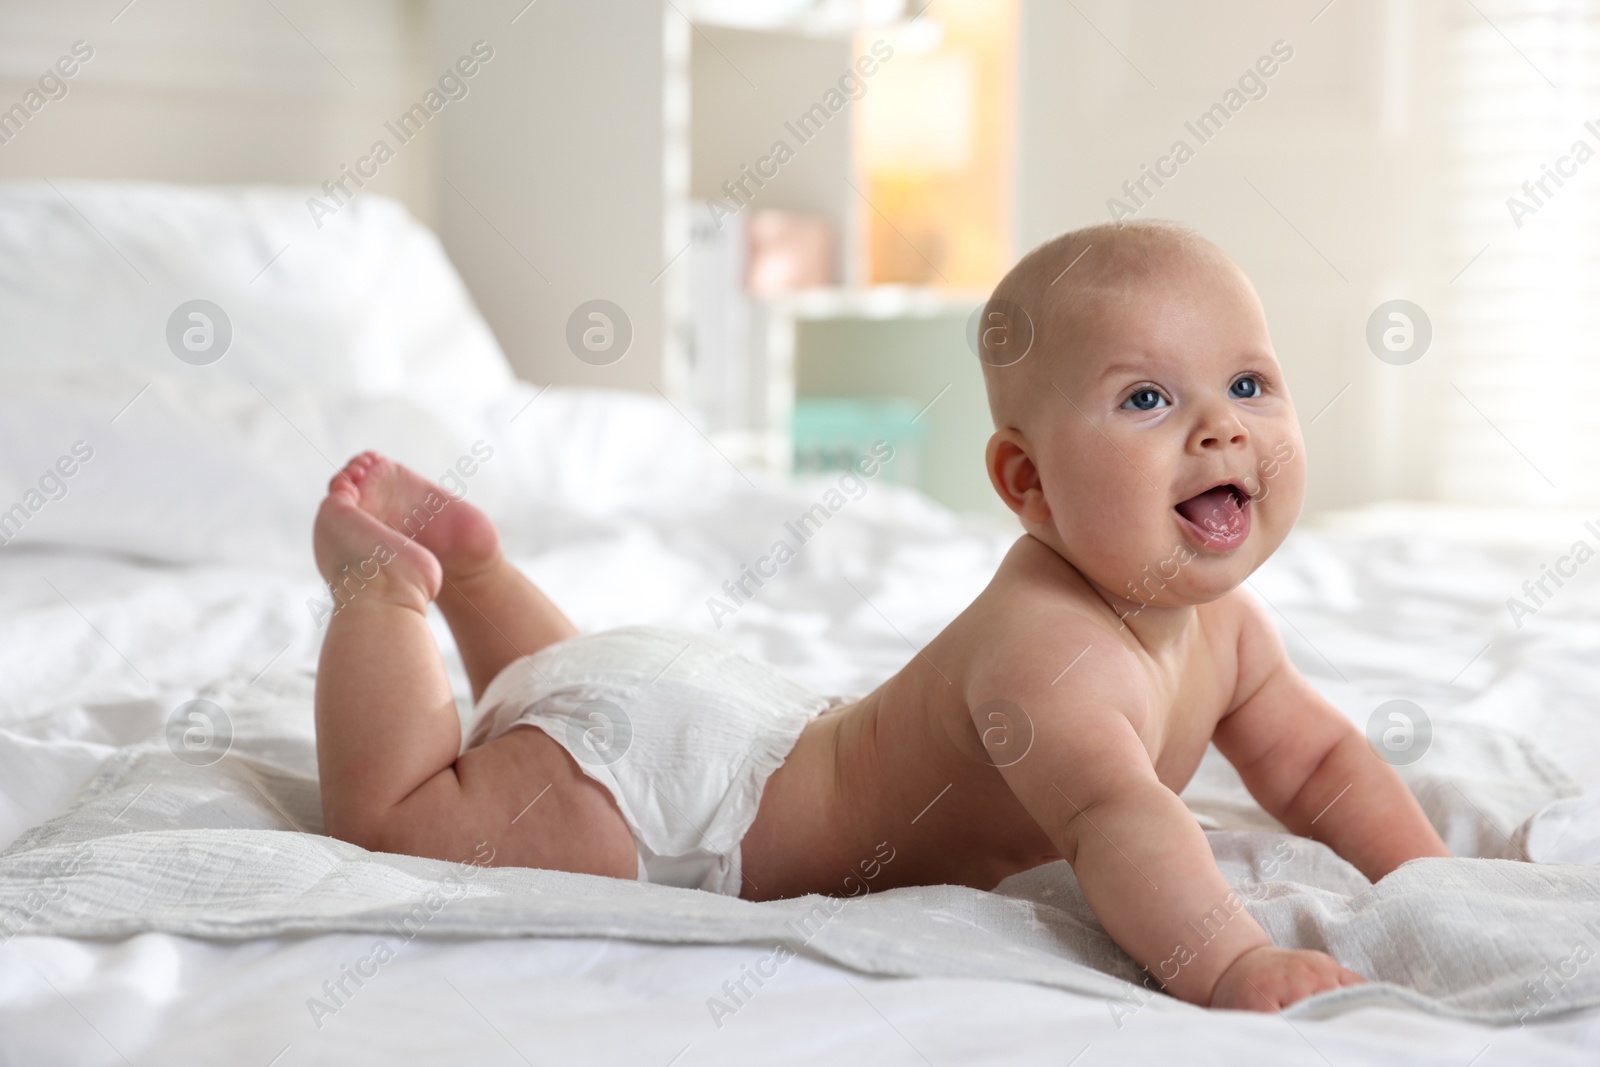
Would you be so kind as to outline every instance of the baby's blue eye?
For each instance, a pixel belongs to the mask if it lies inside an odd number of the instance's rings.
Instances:
[[[1144,411],[1154,410],[1161,406],[1166,405],[1167,401],[1157,390],[1149,388],[1142,388],[1137,390],[1126,399],[1121,407],[1125,409]]]
[[[1261,385],[1260,380],[1248,375],[1236,380],[1230,388],[1230,395],[1237,399],[1249,399],[1258,397],[1261,393]]]

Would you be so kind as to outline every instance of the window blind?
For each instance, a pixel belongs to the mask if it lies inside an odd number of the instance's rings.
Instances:
[[[1600,504],[1600,4],[1575,0],[1474,0],[1462,5],[1452,41],[1449,134],[1453,178],[1448,213],[1458,263],[1469,264],[1449,286],[1446,332],[1451,350],[1437,489],[1444,500],[1477,504],[1586,506]]]

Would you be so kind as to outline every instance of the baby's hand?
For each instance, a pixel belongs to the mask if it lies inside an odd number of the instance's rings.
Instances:
[[[1290,950],[1267,945],[1245,952],[1222,974],[1212,993],[1210,1007],[1260,1011],[1276,1011],[1319,992],[1366,983],[1363,977],[1343,967],[1329,955],[1318,951]]]

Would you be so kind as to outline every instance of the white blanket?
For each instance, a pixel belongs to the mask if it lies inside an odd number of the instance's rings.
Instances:
[[[994,894],[947,886],[900,889],[844,901],[821,897],[757,904],[705,893],[564,873],[446,863],[373,853],[321,836],[308,679],[297,673],[267,687],[242,681],[213,686],[206,695],[229,709],[235,737],[228,758],[197,768],[174,759],[165,740],[163,706],[141,701],[118,709],[125,727],[143,723],[155,736],[117,749],[67,813],[23,834],[0,858],[0,915],[12,915],[13,932],[116,938],[151,930],[229,939],[342,930],[411,936],[591,935],[673,942],[760,942],[806,950],[865,972],[892,975],[985,977],[1040,983],[1115,999],[1128,1015],[1165,1002],[1137,984],[1144,976],[1100,929],[1064,862],[1009,878]],[[1600,885],[1600,866],[1537,865],[1504,858],[1415,861],[1373,886],[1323,845],[1268,829],[1231,770],[1213,753],[1187,798],[1205,823],[1223,871],[1277,944],[1326,950],[1376,982],[1303,1002],[1291,1014],[1318,1018],[1382,1003],[1499,1024],[1546,1018],[1600,1003]],[[1455,852],[1492,857],[1521,856],[1537,823],[1528,817],[1577,791],[1563,773],[1512,736],[1477,725],[1439,728],[1429,772],[1411,781]]]

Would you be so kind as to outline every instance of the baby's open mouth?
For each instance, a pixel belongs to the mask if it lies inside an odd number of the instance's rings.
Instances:
[[[1236,483],[1222,483],[1177,504],[1174,509],[1182,521],[1198,538],[1202,546],[1216,550],[1227,550],[1239,546],[1248,536],[1251,527],[1250,496]]]

